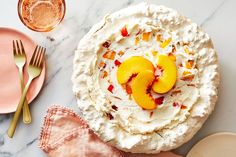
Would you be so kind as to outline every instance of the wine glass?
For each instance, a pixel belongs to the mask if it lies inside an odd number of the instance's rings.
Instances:
[[[66,9],[65,0],[19,0],[18,3],[18,13],[20,18],[24,25],[25,25],[32,30],[40,32],[46,32],[50,31],[56,27],[63,19],[65,14]]]

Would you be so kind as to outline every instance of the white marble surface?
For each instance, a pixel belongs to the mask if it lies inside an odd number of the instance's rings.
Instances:
[[[38,138],[42,124],[47,108],[53,104],[60,104],[76,110],[76,104],[75,99],[72,93],[72,85],[70,79],[72,72],[72,62],[75,48],[78,42],[82,37],[90,28],[94,24],[100,20],[106,14],[120,9],[129,5],[135,4],[144,0],[67,0],[67,10],[65,18],[62,24],[55,30],[49,33],[39,33],[31,31],[24,26],[19,19],[16,8],[17,4],[17,0],[9,0],[5,1],[1,1],[0,8],[0,27],[8,27],[15,28],[27,34],[40,44],[47,47],[47,75],[45,84],[43,89],[35,101],[31,105],[31,109],[33,117],[33,123],[27,126],[21,123],[18,125],[16,133],[13,139],[9,139],[6,134],[12,115],[0,115],[0,157],[32,157],[46,156],[38,147]],[[149,3],[162,4],[174,8],[200,25],[210,34],[217,49],[219,54],[221,77],[220,94],[218,103],[214,112],[199,132],[195,135],[193,139],[175,151],[181,154],[186,154],[193,145],[199,140],[209,134],[221,131],[229,131],[236,132],[236,109],[235,104],[236,98],[234,95],[236,92],[236,87],[235,83],[236,79],[236,66],[235,62],[236,54],[236,42],[235,38],[236,34],[236,22],[235,18],[236,12],[236,1],[234,0],[154,0],[150,0]],[[52,38],[56,40],[51,41]]]

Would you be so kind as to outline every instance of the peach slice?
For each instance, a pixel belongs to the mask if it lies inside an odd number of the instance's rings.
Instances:
[[[103,54],[103,58],[110,59],[110,60],[114,60],[116,53],[117,52],[109,50]]]
[[[161,43],[160,47],[163,48],[164,48],[169,45],[169,44],[172,40],[173,39],[169,38],[166,40],[162,43]]]
[[[154,68],[153,63],[143,57],[139,56],[134,56],[129,58],[123,62],[122,62],[118,68],[117,73],[117,79],[119,83],[119,84],[123,84],[128,82],[131,77],[139,73],[140,72],[147,70],[154,72]]]
[[[135,45],[138,45],[140,41],[140,39],[141,38],[137,37],[135,39]]]
[[[162,94],[167,92],[172,89],[173,86],[175,85],[177,77],[177,68],[174,62],[171,58],[166,55],[162,55],[164,54],[160,55],[157,55],[157,66],[161,68],[162,70],[162,75],[157,78],[158,79],[154,81],[152,88],[156,93],[158,93]]]
[[[194,62],[193,60],[189,60],[185,62],[185,66],[188,70],[189,69],[193,68]]]
[[[103,71],[102,75],[101,73],[101,78],[106,78],[108,76],[108,72],[107,71]]]
[[[148,42],[150,38],[151,32],[145,32],[144,34],[143,32],[142,39],[142,40]]]
[[[151,51],[152,55],[155,56],[158,54],[158,51]]]
[[[156,107],[155,100],[153,99],[151,95],[147,93],[147,91],[152,84],[155,78],[153,71],[149,70],[145,70],[141,72],[140,72],[134,79],[131,85],[132,93],[134,99],[137,104],[144,109],[150,109],[148,110],[155,109]]]
[[[156,41],[159,42],[160,42],[162,37],[161,34],[158,34],[156,37]]]

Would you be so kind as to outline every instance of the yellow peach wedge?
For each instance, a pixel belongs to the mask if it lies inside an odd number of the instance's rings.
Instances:
[[[164,48],[169,45],[169,44],[172,40],[173,39],[169,38],[168,39],[161,43],[160,47],[163,48]]]
[[[172,89],[176,82],[177,76],[177,68],[174,61],[171,58],[166,55],[162,55],[157,55],[157,67],[161,68],[162,72],[162,73],[154,82],[152,88],[154,92],[162,94],[165,93]]]
[[[153,71],[149,70],[145,70],[141,72],[134,78],[134,79],[131,85],[132,93],[134,99],[137,104],[144,109],[146,109],[151,110],[156,108],[155,100],[147,92],[148,88],[151,86],[153,81],[154,81],[155,77]]]
[[[129,58],[123,62],[122,62],[118,68],[117,73],[117,79],[119,84],[123,84],[127,83],[132,76],[136,75],[140,72],[147,70],[154,72],[154,68],[153,64],[149,60],[144,58],[145,57],[138,56],[134,56]]]

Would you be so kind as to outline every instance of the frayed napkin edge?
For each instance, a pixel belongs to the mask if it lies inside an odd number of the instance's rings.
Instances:
[[[83,127],[88,128],[88,124],[76,113],[73,110],[63,106],[57,105],[53,105],[48,108],[45,118],[44,116],[44,120],[43,125],[41,128],[38,147],[45,151],[47,153],[48,153],[52,150],[54,150],[58,148],[64,141],[68,141],[72,139],[72,138],[76,138],[78,136],[78,132],[76,131],[72,131],[69,135],[64,137],[61,142],[59,142],[56,144],[51,145],[49,142],[51,130],[52,125],[51,125],[54,119],[53,116],[54,116],[59,112],[63,113],[63,112],[67,115],[78,118],[81,122]],[[63,111],[67,111],[65,112]]]

